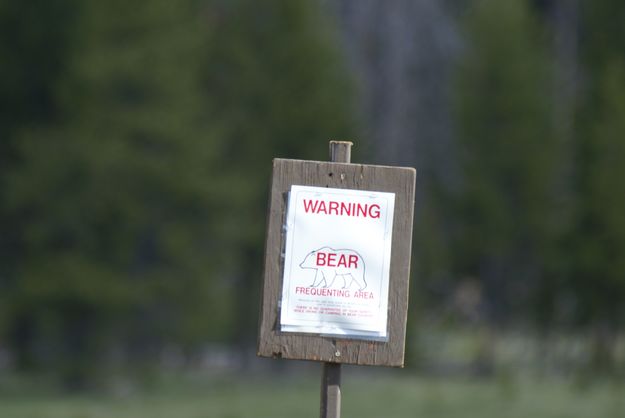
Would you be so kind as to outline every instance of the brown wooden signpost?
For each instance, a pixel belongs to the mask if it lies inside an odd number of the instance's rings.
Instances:
[[[351,142],[330,141],[330,162],[274,159],[269,206],[261,313],[259,328],[258,355],[265,357],[318,361],[323,362],[321,418],[340,416],[340,364],[403,367],[404,361],[413,214],[416,171],[412,168],[351,164]]]

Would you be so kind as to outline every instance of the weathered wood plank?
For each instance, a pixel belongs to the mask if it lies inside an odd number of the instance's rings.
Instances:
[[[273,164],[273,173],[268,215],[262,304],[259,329],[258,356],[354,364],[402,367],[404,363],[405,335],[407,313],[413,215],[416,171],[411,168],[407,168],[281,159],[274,159]],[[285,238],[283,226],[285,220],[288,191],[293,184],[298,185],[390,192],[396,194],[390,270],[388,323],[389,337],[387,342],[324,337],[310,334],[281,333],[279,323],[279,300],[281,296]]]

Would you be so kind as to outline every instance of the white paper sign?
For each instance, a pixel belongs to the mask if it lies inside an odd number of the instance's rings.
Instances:
[[[395,193],[313,187],[292,185],[287,208],[285,259],[281,308],[281,331],[341,336],[349,338],[386,340],[391,243]]]

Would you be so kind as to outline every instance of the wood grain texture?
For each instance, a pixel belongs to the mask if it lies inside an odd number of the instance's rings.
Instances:
[[[272,186],[269,203],[265,256],[264,277],[259,324],[258,355],[266,357],[320,361],[338,363],[403,367],[404,361],[406,323],[407,316],[412,230],[416,171],[412,168],[407,168],[283,159],[274,159],[273,164]],[[321,336],[312,334],[281,333],[279,321],[279,301],[281,296],[284,261],[285,234],[283,227],[285,220],[288,193],[292,185],[299,185],[374,191],[395,193],[395,204],[389,284],[388,341],[382,342]]]

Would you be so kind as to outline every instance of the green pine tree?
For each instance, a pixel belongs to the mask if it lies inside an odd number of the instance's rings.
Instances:
[[[623,120],[625,109],[625,27],[622,23],[625,16],[625,3],[610,0],[599,2],[581,2],[583,35],[580,44],[581,69],[584,76],[579,101],[579,109],[576,121],[576,172],[575,179],[576,195],[575,210],[576,216],[571,224],[568,239],[569,260],[564,289],[574,303],[575,310],[569,316],[569,323],[588,332],[592,343],[591,360],[588,365],[592,373],[615,374],[618,370],[615,364],[616,335],[625,318],[625,311],[622,306],[625,295],[625,280],[622,260],[625,256],[625,224],[622,218],[625,202],[620,191],[620,180],[625,174],[625,127]]]
[[[60,111],[53,124],[22,132],[19,147],[21,164],[9,174],[7,200],[11,212],[25,214],[20,226],[25,248],[15,273],[17,280],[11,291],[11,318],[26,318],[32,337],[30,350],[50,353],[39,357],[44,366],[59,367],[70,383],[80,384],[100,357],[116,345],[141,357],[149,357],[150,349],[168,340],[183,344],[224,335],[228,325],[228,289],[216,274],[215,263],[218,244],[213,239],[218,221],[212,214],[220,194],[212,182],[218,149],[211,123],[202,110],[205,100],[200,88],[201,67],[198,58],[209,35],[195,2],[154,1],[138,4],[121,1],[100,2],[91,1],[81,4],[77,36],[64,79],[56,86],[55,97]]]
[[[458,218],[456,261],[459,275],[473,277],[480,281],[490,306],[489,315],[491,320],[502,322],[522,312],[522,303],[529,301],[538,283],[545,279],[545,251],[551,244],[554,234],[552,223],[556,217],[553,210],[554,167],[557,163],[557,148],[552,129],[550,105],[550,68],[540,27],[524,1],[504,2],[486,0],[477,2],[467,17],[467,33],[469,41],[466,54],[459,68],[456,109],[465,179],[464,192],[460,199]]]
[[[6,1],[0,2],[0,104],[0,222],[2,226],[0,234],[0,335],[7,334],[10,320],[8,308],[10,301],[10,291],[16,278],[16,268],[24,250],[21,231],[18,225],[22,222],[23,214],[8,210],[7,198],[7,174],[19,163],[18,152],[18,138],[22,129],[45,124],[54,118],[59,110],[54,99],[54,86],[63,75],[65,69],[64,64],[72,44],[73,30],[76,25],[76,0],[32,1],[24,2]],[[28,333],[17,333],[14,339],[24,341],[29,338]],[[25,323],[23,328],[27,328],[28,319],[24,318]],[[15,318],[14,322],[20,322],[21,318]]]
[[[586,167],[586,175],[581,184],[583,195],[581,223],[582,229],[580,239],[581,253],[578,259],[579,291],[588,302],[582,306],[584,316],[602,320],[608,320],[614,328],[624,319],[625,310],[622,305],[622,301],[625,296],[625,219],[625,195],[620,193],[621,181],[625,174],[625,61],[614,61],[606,70],[602,83],[597,118],[591,126],[589,142],[585,147]]]

